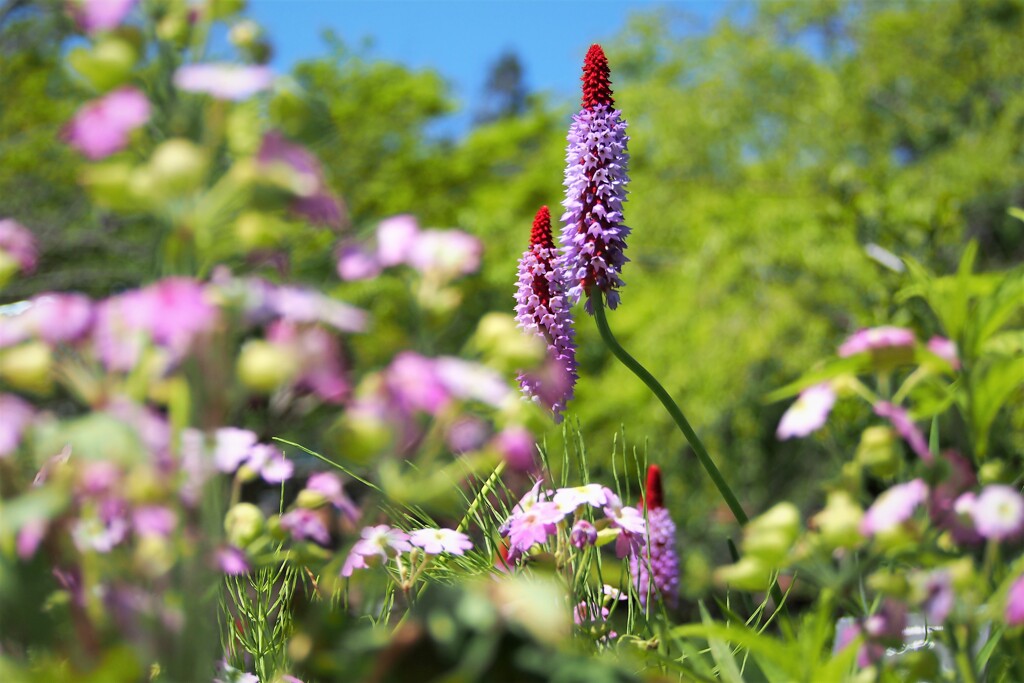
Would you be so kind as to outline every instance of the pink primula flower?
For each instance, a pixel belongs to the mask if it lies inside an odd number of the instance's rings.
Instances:
[[[993,484],[982,489],[970,510],[977,532],[986,539],[1002,541],[1016,537],[1024,530],[1024,498],[1018,489],[1007,485]]]
[[[887,532],[899,526],[911,518],[915,510],[928,499],[928,487],[922,479],[916,479],[906,483],[895,485],[881,494],[863,516],[860,528],[862,534],[869,536]]]
[[[367,248],[357,244],[350,244],[342,247],[338,255],[337,270],[339,277],[344,281],[355,281],[373,279],[381,273],[381,265]]]
[[[406,258],[408,264],[421,273],[434,275],[444,280],[476,272],[480,265],[483,246],[479,239],[465,232],[458,230],[426,230],[419,233]]]
[[[915,336],[912,330],[891,326],[881,326],[876,328],[862,329],[850,336],[839,348],[838,353],[839,357],[847,357],[865,352],[894,347],[909,347],[915,344]]]
[[[330,535],[320,516],[314,511],[303,508],[298,508],[288,512],[281,516],[280,521],[281,528],[287,531],[294,541],[299,541],[310,539],[321,545],[327,545],[330,541]]]
[[[129,134],[146,123],[150,117],[150,104],[143,92],[133,87],[127,86],[112,92],[101,98],[85,104],[78,111],[65,129],[64,134],[70,145],[92,160],[102,159],[125,148],[129,141]]]
[[[607,489],[599,484],[588,484],[581,486],[557,489],[553,496],[553,501],[560,504],[564,503],[569,505],[574,509],[581,505],[589,505],[600,509],[608,502]]]
[[[0,221],[0,252],[5,253],[17,263],[20,270],[29,274],[35,270],[38,258],[38,252],[35,238],[32,232],[13,219],[5,218]]]
[[[445,553],[463,555],[465,551],[472,548],[472,544],[468,536],[455,530],[444,528],[428,528],[412,531],[409,535],[409,542],[414,546],[420,547],[425,554],[434,555]]]
[[[820,428],[825,424],[836,399],[835,393],[829,384],[825,383],[805,389],[785,413],[780,421],[776,434],[779,439],[784,440],[795,437],[804,437]]]
[[[390,267],[406,263],[410,253],[419,234],[419,227],[415,218],[410,215],[399,215],[381,221],[378,225],[376,234],[377,242],[377,261],[384,267]]]
[[[361,534],[361,539],[354,544],[341,570],[341,576],[350,577],[355,569],[369,568],[368,562],[371,558],[386,562],[389,553],[407,552],[411,550],[412,546],[409,541],[409,535],[404,531],[384,525],[377,525],[364,528]]]
[[[138,0],[71,0],[68,4],[71,13],[79,27],[87,33],[92,34],[117,28],[124,20],[136,4]]]
[[[181,66],[174,74],[174,84],[183,91],[207,94],[221,100],[241,101],[270,88],[273,82],[273,73],[270,67],[235,64],[220,64],[206,63]]]
[[[534,503],[525,511],[514,516],[509,527],[509,550],[518,554],[526,553],[533,545],[546,542],[548,537],[556,532],[557,525],[565,516],[565,512],[554,503],[549,501]]]
[[[930,451],[923,435],[910,418],[909,413],[901,407],[887,402],[880,402],[874,406],[874,412],[879,416],[889,419],[896,430],[918,456],[929,463],[934,457]]]
[[[1024,625],[1024,573],[1013,582],[1008,593],[1005,614],[1006,624],[1012,627]]]
[[[528,472],[534,468],[535,439],[529,431],[522,427],[508,427],[496,435],[492,442],[508,466],[513,470],[521,472]]]
[[[35,417],[35,409],[27,402],[14,394],[0,393],[0,460],[7,458],[16,450],[20,443],[22,436]]]
[[[927,343],[927,347],[929,351],[948,362],[954,370],[959,370],[961,366],[956,343],[946,338],[939,336],[933,336]]]

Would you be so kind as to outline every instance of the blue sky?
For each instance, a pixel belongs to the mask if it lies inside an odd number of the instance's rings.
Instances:
[[[332,29],[351,46],[359,45],[364,38],[373,39],[372,55],[417,67],[433,67],[447,79],[463,111],[443,127],[449,132],[459,132],[466,127],[479,100],[489,67],[504,51],[515,50],[524,66],[526,85],[531,92],[546,91],[569,99],[576,96],[583,56],[591,43],[605,41],[623,28],[630,14],[669,4],[693,16],[693,30],[705,29],[727,9],[726,0],[696,0],[674,3],[632,0],[398,0],[251,0],[248,14],[266,28],[275,46],[274,66],[283,72],[297,61],[326,53],[326,46],[321,37],[324,29]]]

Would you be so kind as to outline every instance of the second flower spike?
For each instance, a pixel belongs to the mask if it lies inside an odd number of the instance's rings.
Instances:
[[[556,268],[557,254],[553,241],[549,209],[543,205],[535,215],[529,247],[520,258],[516,299],[516,317],[519,325],[525,332],[544,338],[548,348],[548,361],[537,371],[520,373],[519,380],[524,393],[550,410],[558,417],[572,396],[577,377],[573,323],[564,294],[564,284],[560,271]]]

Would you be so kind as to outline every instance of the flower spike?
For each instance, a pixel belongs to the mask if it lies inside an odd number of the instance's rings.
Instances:
[[[515,307],[518,324],[525,332],[541,337],[547,343],[549,360],[548,367],[539,376],[532,373],[522,373],[519,378],[524,394],[548,408],[558,417],[573,394],[573,388],[577,378],[573,322],[564,294],[564,283],[556,266],[557,251],[554,245],[548,206],[542,206],[536,214],[531,231],[530,247],[524,252],[519,264],[519,273]]]
[[[565,247],[562,263],[567,283],[567,297],[571,304],[588,295],[586,309],[593,315],[593,307],[589,297],[593,288],[603,292],[609,308],[615,309],[619,300],[618,289],[623,286],[620,276],[622,267],[629,260],[624,256],[625,240],[631,230],[622,223],[622,204],[626,199],[627,169],[628,160],[626,126],[613,102],[607,60],[600,45],[592,45],[586,57],[583,70],[583,108],[575,115],[567,137],[566,168],[564,178],[565,189],[562,240]]]
[[[671,607],[675,607],[678,599],[679,571],[679,562],[675,547],[676,527],[663,503],[663,493],[660,468],[656,465],[649,465],[647,473],[646,489],[641,499],[641,506],[647,505],[648,537],[647,542],[640,554],[630,558],[630,570],[641,604],[647,606],[649,598],[660,599]]]

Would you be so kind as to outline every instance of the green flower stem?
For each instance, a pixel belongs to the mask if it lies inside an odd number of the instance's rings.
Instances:
[[[599,331],[605,343],[616,357],[642,381],[646,384],[667,410],[696,454],[700,462],[714,483],[739,524],[747,524],[748,518],[728,485],[697,435],[674,400],[656,379],[617,342],[607,323],[603,298],[597,290],[591,290],[590,299]]]

